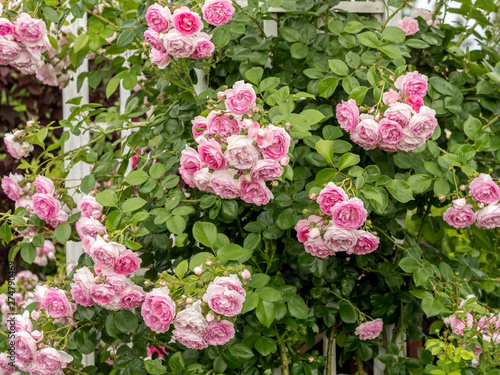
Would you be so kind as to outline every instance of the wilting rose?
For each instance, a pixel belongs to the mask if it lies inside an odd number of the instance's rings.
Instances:
[[[233,135],[227,138],[228,144],[224,155],[229,165],[237,169],[243,170],[252,168],[260,158],[260,153],[257,147],[253,143],[252,139],[245,135]]]
[[[493,203],[500,200],[500,189],[498,185],[493,181],[490,175],[482,174],[473,180],[469,186],[470,192],[472,195],[473,200],[489,204]]]
[[[202,10],[203,18],[210,24],[215,26],[219,26],[228,23],[231,19],[233,15],[235,10],[230,0],[205,0],[205,4],[203,5]]]
[[[246,181],[244,178],[241,178],[241,197],[245,202],[250,203],[256,204],[257,206],[266,205],[270,200],[274,198],[273,194],[267,187],[263,181],[257,181],[255,180],[251,182]]]
[[[381,318],[370,321],[360,324],[355,330],[355,334],[362,340],[369,340],[377,338],[382,332],[383,328],[383,322]]]
[[[236,198],[240,196],[240,187],[241,183],[239,179],[234,178],[237,174],[236,170],[230,169],[232,170],[223,170],[214,172],[211,181],[211,186],[215,193],[221,197],[227,199],[232,199]]]
[[[447,210],[443,215],[443,219],[451,226],[458,228],[464,228],[468,226],[473,224],[476,218],[474,213],[472,210],[472,205],[466,203],[466,200],[462,198],[463,199],[457,199],[453,201],[453,206],[447,209]]]
[[[251,84],[246,83],[243,81],[237,81],[232,88],[227,90],[224,92],[225,98],[225,104],[227,109],[232,112],[236,114],[243,114],[248,112],[252,110],[255,105],[256,99],[256,95],[254,90]]]
[[[207,128],[210,133],[214,134],[218,134],[225,139],[227,137],[231,135],[236,135],[240,134],[240,127],[237,120],[234,118],[230,118],[229,114],[217,115],[217,111],[211,111],[207,117]]]
[[[354,98],[347,101],[347,102],[342,100],[341,103],[337,104],[336,109],[336,118],[340,125],[344,130],[349,131],[354,130],[359,122],[359,109]]]
[[[168,287],[163,287],[161,288],[157,288],[147,294],[143,305],[142,306],[141,313],[147,326],[154,331],[158,333],[167,332],[175,316],[176,311],[174,301],[170,298],[169,293],[170,292]]]
[[[148,24],[154,31],[159,32],[166,30],[168,30],[171,26],[170,22],[171,16],[170,10],[167,6],[163,7],[158,4],[154,4],[149,6],[147,10],[146,16],[146,20]]]
[[[175,10],[172,17],[172,21],[173,25],[177,31],[183,34],[187,35],[191,35],[199,32],[203,28],[203,24],[199,15],[195,12],[191,12],[189,8],[184,6]]]

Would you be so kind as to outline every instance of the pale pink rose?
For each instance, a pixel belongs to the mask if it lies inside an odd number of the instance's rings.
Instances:
[[[476,226],[479,228],[486,229],[490,229],[500,227],[500,204],[490,204],[476,212],[476,221],[477,219]]]
[[[115,272],[108,270],[107,270],[102,273],[101,280],[103,275],[104,279],[104,283],[112,288],[115,293],[118,294],[122,293],[126,288],[130,286],[130,282],[128,278],[124,275],[120,274],[116,274]]]
[[[324,240],[329,249],[335,252],[342,252],[340,251],[350,252],[353,247],[357,244],[357,231],[355,230],[343,229],[338,227],[334,224],[329,224],[326,228],[324,235]]]
[[[341,103],[337,104],[336,109],[336,116],[337,120],[342,128],[348,132],[354,130],[359,122],[359,109],[354,99],[351,99],[346,102],[342,100]]]
[[[55,191],[54,183],[49,179],[43,176],[37,176],[33,184],[35,186],[38,193],[53,195]]]
[[[14,353],[16,360],[16,366],[25,366],[29,365],[32,361],[37,350],[37,344],[35,340],[31,337],[30,333],[22,331],[24,332],[16,332],[14,335]]]
[[[359,230],[357,236],[357,244],[353,247],[352,252],[357,255],[363,255],[371,253],[377,249],[380,242],[380,238],[374,235],[367,231]]]
[[[149,29],[144,32],[145,43],[146,41],[152,48],[153,49],[151,53],[150,54],[150,58],[154,51],[155,50],[162,53],[163,54],[167,53],[167,51],[164,45],[159,33],[153,29]]]
[[[48,263],[48,259],[44,254],[43,255],[39,249],[41,248],[37,248],[37,254],[36,258],[33,260],[33,264],[39,265],[39,266],[43,267],[47,265]]]
[[[188,332],[199,336],[203,336],[208,327],[208,323],[202,313],[201,306],[201,301],[199,300],[189,305],[185,308],[179,312],[177,314],[173,322],[174,328],[177,330],[187,331]]]
[[[448,322],[453,333],[460,335],[464,335],[464,329],[471,329],[474,323],[474,319],[470,313],[464,313],[463,311],[459,311],[447,318],[447,324]],[[465,321],[457,316],[457,313],[458,313],[462,316],[465,315],[465,317],[466,321]]]
[[[246,293],[244,289],[242,284],[237,275],[233,274],[232,274],[228,276],[217,276],[211,284],[212,285],[220,286],[224,287],[229,290],[232,290],[237,292],[244,297],[246,296]],[[208,294],[208,290],[207,288],[207,292]]]
[[[240,272],[241,277],[245,280],[250,280],[251,278],[251,274],[249,270],[248,269],[244,269],[244,270]]]
[[[181,152],[181,156],[180,161],[181,168],[188,173],[194,173],[201,169],[201,162],[197,151],[194,149],[186,145],[185,149]]]
[[[20,56],[21,51],[21,47],[16,41],[10,40],[3,36],[0,36],[0,63],[3,65],[7,65],[12,62]],[[10,133],[11,139],[7,137],[10,134],[6,134],[4,140],[7,146],[9,141],[13,145],[14,140],[14,136]],[[11,155],[16,158],[20,158],[24,155],[18,157],[13,155],[17,155],[17,153],[12,153],[8,146],[8,150]]]
[[[228,145],[224,155],[229,165],[239,170],[250,169],[255,165],[260,158],[260,153],[257,147],[253,143],[252,139],[245,135],[233,135],[227,138]]]
[[[210,24],[215,26],[219,26],[228,23],[231,19],[235,11],[233,6],[231,0],[205,0],[202,10],[203,18]]]
[[[113,301],[116,295],[116,294],[111,286],[103,284],[96,284],[92,287],[91,292],[91,296],[94,302],[100,305],[104,305],[109,303]]]
[[[43,306],[49,315],[53,318],[71,317],[76,310],[76,306],[74,303],[70,303],[64,291],[59,289],[53,288],[49,288],[46,293],[44,301]]]
[[[457,199],[453,201],[453,207],[448,208],[447,210],[443,215],[443,219],[451,226],[458,228],[464,228],[468,226],[473,224],[475,220],[475,215],[472,209],[472,205],[466,204],[466,200],[462,198],[463,199]]]
[[[176,30],[183,34],[188,35],[196,34],[203,28],[203,24],[200,17],[197,13],[191,12],[189,8],[184,6],[175,10],[172,17],[173,26],[174,26]]]
[[[165,69],[169,64],[171,59],[168,53],[164,53],[157,50],[156,49],[152,49],[150,53],[150,57],[152,65],[156,65],[160,69]]]
[[[347,229],[356,229],[360,227],[365,221],[367,216],[367,212],[363,205],[363,201],[357,198],[352,198],[348,200],[340,202],[333,207],[331,211],[332,216],[332,220],[338,228]]]
[[[22,190],[18,183],[23,180],[23,176],[19,174],[15,174],[9,173],[9,175],[7,178],[6,176],[2,178],[1,185],[4,192],[12,201],[17,201],[21,198]]]
[[[44,337],[44,333],[38,330],[35,330],[31,332],[32,339],[33,338],[38,343],[42,341]]]
[[[122,307],[120,303],[120,295],[116,294],[115,295],[109,302],[100,305],[104,308],[108,310],[114,311],[118,311],[122,309]]]
[[[195,186],[193,178],[194,174],[186,171],[184,168],[179,168],[178,171],[182,178],[185,183],[192,188],[196,187]]]
[[[89,236],[85,236],[81,241],[83,250],[88,254],[90,254],[90,249],[95,240],[93,237]]]
[[[400,94],[394,90],[390,89],[389,90],[389,91],[384,93],[382,99],[383,103],[386,105],[392,104],[397,102],[399,99],[400,98]]]
[[[61,208],[57,213],[56,216],[46,222],[55,229],[58,225],[67,221],[69,216],[67,212],[63,209],[65,208]]]
[[[411,98],[409,97],[408,97],[405,99],[405,103],[411,106],[413,110],[417,113],[419,113],[422,106],[423,108],[424,104],[423,98],[419,97],[420,96],[416,96]]]
[[[207,128],[209,132],[213,134],[217,134],[221,135],[224,139],[229,136],[234,135],[240,134],[240,128],[237,120],[228,114],[217,115],[217,111],[211,111],[207,117]]]
[[[60,210],[60,202],[55,198],[52,195],[46,194],[37,193],[32,196],[33,208],[34,213],[38,215],[42,219],[46,221],[56,217],[56,216]]]
[[[99,234],[106,234],[107,232],[106,227],[102,223],[95,219],[91,217],[88,218],[82,217],[76,222],[76,229],[81,239],[86,238],[84,237],[89,236],[95,239]]]
[[[398,21],[398,22],[397,26],[406,33],[407,37],[415,34],[419,31],[419,26],[418,21],[411,17],[404,17],[402,20]]]
[[[11,366],[12,361],[13,362],[8,354],[4,352],[5,353],[0,353],[0,374],[7,375],[11,375],[17,369],[13,366]]]
[[[351,131],[350,136],[353,141],[368,150],[376,148],[376,146],[380,139],[379,132],[379,123],[370,115],[360,115],[361,122],[356,126],[355,130]]]
[[[385,142],[381,140],[377,145],[379,149],[389,152],[396,152],[398,151],[398,147],[397,144],[393,144]]]
[[[371,340],[376,338],[382,333],[383,327],[383,320],[379,318],[372,321],[365,322],[359,325],[355,330],[355,334],[362,340]]]
[[[54,245],[51,241],[47,240],[44,241],[44,246],[42,247],[38,247],[37,250],[40,249],[41,252],[50,259],[52,259],[56,256],[55,255],[56,250]]]
[[[14,26],[8,19],[4,18],[0,18],[0,36],[12,35],[15,31],[15,27]]]
[[[30,42],[36,42],[40,40],[46,36],[46,26],[44,21],[39,19],[34,19],[27,13],[21,13],[17,18],[15,22],[15,30],[16,38],[21,41]]]
[[[198,148],[199,157],[202,162],[207,165],[208,169],[219,170],[226,169],[226,159],[223,153],[220,145],[217,141],[213,140],[208,140],[204,138],[200,140]]]
[[[379,135],[382,142],[390,144],[396,144],[402,140],[404,135],[402,128],[397,122],[385,118],[380,121],[379,125]]]
[[[272,134],[272,143],[268,146],[262,149],[262,153],[265,159],[279,160],[287,156],[289,150],[291,139],[290,135],[286,131],[285,129],[270,124],[267,128]]]
[[[163,7],[158,4],[154,4],[149,6],[147,10],[146,16],[146,20],[150,28],[157,32],[162,32],[160,31],[168,30],[171,26],[170,22],[171,16],[171,12],[167,6]]]
[[[257,161],[255,165],[252,167],[251,172],[252,179],[257,180],[266,180],[264,181],[274,180],[280,177],[283,173],[284,169],[277,161],[269,159],[262,159]]]
[[[54,66],[47,64],[42,65],[44,66],[39,67],[36,71],[36,78],[42,82],[46,85],[53,86],[59,86],[56,70],[55,70]]]
[[[240,187],[241,183],[238,178],[236,179],[233,177],[237,176],[237,171],[232,169],[228,170],[223,170],[214,172],[211,181],[211,186],[215,193],[221,197],[225,199],[232,199],[236,198],[240,196]]]
[[[227,90],[224,92],[225,98],[225,104],[227,109],[233,113],[241,115],[246,113],[252,110],[255,105],[256,101],[256,95],[252,85],[243,81],[237,81],[232,88]]]
[[[412,117],[408,126],[411,131],[415,136],[423,138],[429,139],[432,135],[436,126],[437,126],[436,111],[426,106],[422,106],[420,110],[417,114]]]
[[[329,182],[321,191],[318,196],[317,201],[320,206],[321,210],[328,215],[332,215],[332,210],[335,205],[341,202],[346,201],[349,199],[347,195],[344,190],[340,187],[336,186],[333,182]]]
[[[391,105],[385,112],[384,116],[389,120],[396,122],[404,129],[409,123],[412,117],[415,113],[411,106],[407,104],[400,103],[396,103]]]
[[[147,355],[148,357],[152,357],[154,353],[157,353],[159,359],[163,358],[165,353],[166,353],[165,347],[161,346],[155,347],[156,346],[151,346],[147,348]]]
[[[162,37],[164,45],[169,54],[175,57],[180,58],[189,57],[195,51],[196,47],[196,38],[192,36],[185,35],[175,30],[170,30],[168,33],[163,35]]]
[[[224,287],[212,284],[207,288],[206,292],[203,296],[203,301],[206,302],[213,311],[219,314],[230,317],[235,316],[241,313],[243,302],[245,301],[245,297],[240,294],[236,291],[228,289]]]
[[[410,72],[405,75],[398,77],[395,83],[395,87],[400,90],[404,92],[408,97],[413,97],[417,96],[423,98],[427,94],[428,82],[428,77],[417,72]]]
[[[100,266],[106,269],[114,269],[118,259],[120,255],[126,248],[122,245],[118,243],[114,242],[107,243],[98,236],[96,240],[90,249],[90,255],[95,264]]]
[[[87,195],[85,196],[84,196],[79,204],[79,207],[83,217],[92,217],[96,219],[98,219],[101,217],[103,206],[97,202],[95,198],[93,196]]]
[[[407,127],[403,129],[404,136],[402,140],[397,144],[398,150],[407,152],[411,152],[425,143],[426,139],[422,137],[415,136],[408,127]]]
[[[71,284],[71,293],[72,297],[76,304],[81,305],[87,307],[93,306],[94,305],[94,301],[90,295],[84,290],[79,286],[76,284]]]
[[[25,311],[22,315],[18,314],[14,316],[15,323],[14,327],[16,332],[24,331],[30,333],[33,331],[33,325],[30,318],[30,314],[29,311]]]
[[[34,293],[34,301],[38,302],[41,304],[37,307],[40,309],[44,306],[46,296],[49,290],[49,288],[45,286],[41,285],[37,285],[33,293]]]
[[[189,57],[193,59],[200,59],[210,57],[215,49],[215,45],[211,41],[212,35],[203,32],[196,35],[195,42],[196,46],[195,50]]]
[[[256,206],[266,205],[270,200],[274,198],[273,194],[266,185],[264,181],[259,181],[255,180],[251,182],[246,181],[243,177],[241,180],[241,199],[248,203],[252,203],[258,205]]]
[[[211,193],[215,193],[211,185],[211,180],[213,176],[213,174],[209,172],[209,168],[203,168],[200,170],[193,174],[193,182],[194,186],[198,188],[199,190]]]
[[[127,309],[131,309],[138,308],[142,306],[145,300],[146,294],[141,287],[136,285],[132,285],[134,286],[130,286],[121,293],[120,298],[120,303],[121,307]]]
[[[336,255],[334,251],[328,248],[323,239],[320,236],[313,239],[309,237],[307,241],[304,243],[305,251],[310,254],[317,257],[321,258],[325,258],[332,255]]]
[[[254,139],[257,144],[260,148],[264,148],[270,146],[273,142],[273,133],[269,127],[261,129],[259,122],[252,122],[248,127],[247,125],[248,131],[248,136]]]
[[[311,229],[317,227],[323,230],[323,220],[321,217],[314,215],[310,215],[307,220],[300,220],[297,224],[294,229],[295,229],[297,233],[297,237],[300,242],[305,243],[308,239],[308,235]]]
[[[44,348],[36,352],[34,356],[34,365],[38,370],[47,374],[57,374],[62,373],[61,369],[65,368],[69,363],[73,361],[73,357],[62,351],[59,351],[53,348],[49,347],[44,347]]]
[[[500,189],[498,185],[493,181],[490,175],[482,174],[476,178],[470,183],[469,188],[472,195],[473,200],[489,204],[499,201],[500,197]]]
[[[226,320],[219,321],[211,321],[205,333],[204,337],[206,341],[209,345],[223,345],[227,343],[234,337],[235,333],[234,324]]]
[[[118,258],[114,267],[114,270],[117,274],[122,275],[124,274],[129,275],[136,271],[140,268],[140,264],[142,263],[142,259],[134,252],[130,250],[126,250],[121,252],[120,256]]]
[[[419,17],[420,17],[426,21],[427,25],[430,26],[437,27],[438,21],[439,20],[433,20],[434,13],[429,11],[429,10],[421,8],[419,8],[414,11],[413,16],[414,18]]]
[[[141,313],[147,326],[152,330],[158,333],[162,333],[168,331],[176,313],[174,301],[170,298],[169,293],[170,292],[168,287],[163,287],[161,288],[157,288],[147,294],[143,305],[142,306]]]
[[[35,55],[36,54],[42,53],[48,50],[51,46],[49,40],[47,36],[43,36],[40,40],[34,42],[24,41],[23,43],[25,47],[26,47],[28,51]]]
[[[193,136],[195,139],[204,134],[207,129],[207,120],[205,117],[201,116],[196,116],[191,122],[193,126],[192,125],[192,130]]]
[[[173,338],[188,348],[196,350],[200,350],[204,349],[208,347],[208,345],[202,336],[198,334],[191,333],[190,331],[180,329],[176,329],[172,332]]]

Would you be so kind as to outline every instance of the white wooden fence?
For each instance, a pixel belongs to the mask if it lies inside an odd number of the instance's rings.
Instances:
[[[383,0],[369,1],[357,1],[342,1],[333,9],[362,14],[372,14],[379,22],[384,22],[389,16],[388,12],[393,12],[395,8],[387,7]],[[73,75],[72,79],[63,90],[63,119],[69,118],[71,106],[67,101],[76,97],[82,97],[81,105],[89,104],[89,87],[87,78],[78,91],[76,77],[81,73],[88,72],[88,62],[86,58],[83,63]],[[91,173],[91,165],[79,161],[69,173],[67,186],[78,186],[82,178]],[[90,141],[90,133],[82,133],[78,136],[71,134],[65,145],[65,151],[82,147]],[[69,241],[66,247],[66,255],[67,263],[77,263],[80,256],[83,252],[80,242]],[[263,26],[266,36],[278,36],[278,22],[273,20],[265,20]],[[203,70],[196,69],[198,82],[194,89],[198,94],[207,90],[208,87]],[[120,84],[120,113],[124,113],[126,103],[131,91],[126,90]],[[86,31],[86,17],[71,24],[72,32],[76,35],[79,27]],[[385,366],[375,358],[374,365],[374,375],[384,375]],[[287,13],[284,8],[268,8],[271,17],[276,19],[280,13]],[[83,365],[94,365],[94,354],[83,356]],[[402,14],[398,12],[387,25],[396,25]],[[335,344],[332,354],[332,363],[336,364],[337,360]],[[247,5],[247,0],[236,0],[239,5],[243,7]],[[74,197],[77,204],[82,199],[81,194],[76,193]],[[325,356],[328,340],[325,334],[323,341]],[[325,375],[337,375],[337,369],[334,365],[330,373]],[[124,137],[130,134],[130,130],[122,132],[121,136]],[[392,337],[393,327],[389,327],[388,337]],[[279,374],[280,370],[276,369],[273,374]]]

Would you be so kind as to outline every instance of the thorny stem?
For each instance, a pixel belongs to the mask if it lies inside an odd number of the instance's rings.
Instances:
[[[290,361],[287,354],[287,349],[285,343],[281,342],[279,345],[280,357],[281,365],[282,375],[290,375],[290,372],[289,367]]]
[[[335,341],[336,333],[336,326],[333,326],[330,332],[330,334],[328,338],[328,344],[327,353],[328,357],[327,358],[326,375],[330,375],[333,373],[333,369],[335,365],[335,363],[333,363],[333,350]]]

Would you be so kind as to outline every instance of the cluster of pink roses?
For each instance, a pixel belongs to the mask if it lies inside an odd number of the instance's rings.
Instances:
[[[235,333],[234,324],[223,317],[232,318],[241,313],[246,294],[238,275],[232,274],[228,276],[217,276],[208,286],[201,300],[194,301],[190,296],[185,300],[186,306],[176,313],[176,308],[181,302],[176,303],[170,296],[170,289],[166,286],[157,288],[147,294],[146,299],[142,307],[142,315],[147,326],[156,332],[161,333],[168,331],[172,323],[174,327],[173,338],[187,347],[193,349],[203,349],[211,345],[224,345],[232,339]],[[243,271],[241,277],[250,278],[249,271]]]
[[[253,121],[252,116],[256,107],[256,93],[251,85],[238,80],[232,88],[218,94],[220,105],[224,101],[225,109],[212,110],[207,117],[198,116],[193,121],[193,135],[198,145],[197,150],[187,146],[182,152],[180,173],[184,181],[190,186],[206,192],[216,194],[225,199],[233,199],[239,197],[246,202],[258,205],[266,205],[273,196],[272,192],[266,185],[265,181],[276,180],[283,174],[283,166],[287,165],[289,161],[288,154],[291,138],[285,129],[274,125],[262,127],[259,122]],[[273,186],[278,183],[273,181]]]
[[[184,6],[174,10],[173,15],[167,6],[162,6],[158,4],[153,4],[147,9],[146,18],[149,28],[144,34],[145,40],[152,48],[150,56],[153,65],[157,65],[161,70],[170,64],[170,57],[200,59],[211,56],[215,48],[214,44],[211,41],[212,36],[202,31],[203,27],[203,23],[199,14],[190,10],[188,7]],[[231,19],[234,12],[234,8],[230,0],[206,0],[202,8],[203,17],[210,25],[219,26],[228,23]]]
[[[58,44],[58,49],[55,49],[50,43],[49,45],[46,58],[41,60],[37,63],[36,78],[46,85],[59,87],[62,89],[67,81],[69,80],[69,74],[67,70],[71,63],[70,61],[69,54],[63,54],[61,55],[62,47],[68,43],[67,37],[65,36],[71,32],[69,26],[62,26],[60,31],[57,31],[55,24],[52,24],[50,30],[50,35],[56,39]]]
[[[13,23],[5,18],[0,18],[0,65],[9,65],[22,70],[29,74],[35,73],[37,64],[41,59],[41,54],[47,50],[50,44],[47,35],[46,23],[42,20],[33,18],[27,13],[21,13]]]
[[[379,318],[372,321],[368,321],[361,324],[355,329],[355,334],[362,340],[371,340],[376,338],[382,333],[383,327],[383,320]]]
[[[396,88],[399,92],[391,89],[383,95],[383,102],[387,107],[383,113],[379,112],[374,115],[368,114],[360,114],[360,110],[353,99],[339,103],[336,109],[336,117],[341,127],[350,133],[351,140],[369,151],[378,147],[385,151],[394,152],[400,151],[411,152],[426,142],[432,135],[437,124],[436,111],[424,105],[423,98],[427,94],[428,81],[427,77],[417,72],[411,72],[398,78],[395,83]]]
[[[443,219],[451,226],[458,228],[464,228],[471,225],[475,222],[477,227],[483,229],[490,229],[500,227],[500,188],[493,180],[490,175],[482,174],[470,183],[469,190],[472,200],[478,202],[477,206],[478,210],[474,213],[472,204],[468,204],[466,198],[455,199],[452,203],[452,207],[449,207],[443,215]]]
[[[400,20],[397,25],[399,28],[405,32],[407,36],[415,35],[419,30],[419,26],[418,21],[414,18],[421,17],[427,24],[429,26],[437,27],[437,23],[438,23],[437,19],[433,19],[434,17],[434,13],[422,8],[418,8],[412,15],[412,17],[405,17]]]
[[[26,156],[30,153],[29,152],[33,151],[33,146],[26,142],[24,142],[22,138],[25,133],[21,130],[16,130],[11,133],[6,133],[4,137],[4,142],[6,146],[8,152],[12,157],[16,159],[20,159]]]
[[[312,215],[298,222],[295,228],[298,240],[303,243],[306,251],[312,255],[322,258],[341,252],[349,254],[362,255],[375,251],[379,246],[380,238],[364,230],[359,230],[366,220],[367,212],[362,201],[357,198],[350,198],[342,188],[330,182],[321,190],[320,195],[311,197],[318,200],[322,216]]]
[[[13,287],[15,291],[10,297],[7,293],[0,294],[0,304],[1,306],[0,311],[2,315],[2,319],[1,324],[3,325],[7,324],[7,319],[11,313],[16,313],[19,309],[24,308],[34,302],[35,296],[33,292],[39,281],[39,279],[37,275],[28,270],[23,270],[18,273],[12,282],[14,285]]]

